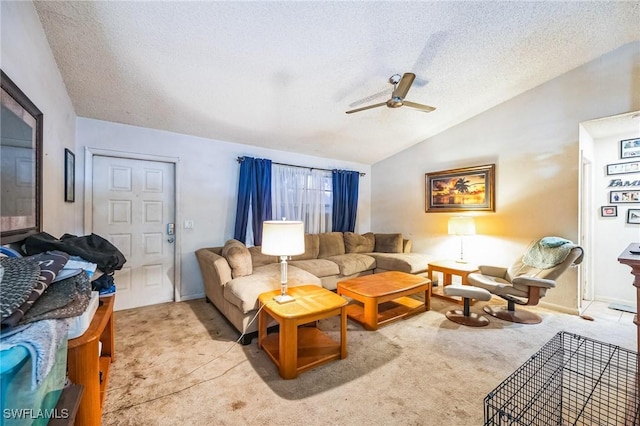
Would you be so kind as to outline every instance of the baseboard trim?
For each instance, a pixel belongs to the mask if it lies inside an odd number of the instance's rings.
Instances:
[[[177,302],[192,300],[206,297],[204,293],[197,293],[199,294],[186,295],[180,296],[179,300],[176,300],[176,303]]]
[[[578,308],[569,308],[565,306],[558,305],[546,302],[540,301],[538,305],[543,308],[544,308],[565,313],[572,315],[580,315]]]

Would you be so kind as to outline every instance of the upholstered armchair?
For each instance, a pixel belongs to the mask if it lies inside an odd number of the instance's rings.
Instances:
[[[547,290],[556,287],[556,279],[570,267],[581,263],[583,256],[583,249],[568,240],[557,237],[545,237],[530,244],[524,255],[519,258],[508,268],[492,266],[479,266],[480,272],[469,274],[468,279],[469,284],[478,287],[483,288],[507,301],[507,306],[485,306],[484,311],[493,316],[508,321],[527,324],[536,324],[541,322],[542,318],[533,312],[515,309],[515,305],[537,305],[540,299],[546,295]]]

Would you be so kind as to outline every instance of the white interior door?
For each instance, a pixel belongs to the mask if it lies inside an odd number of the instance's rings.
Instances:
[[[174,263],[175,237],[167,228],[175,222],[175,173],[174,164],[162,162],[95,155],[93,159],[92,194],[92,214],[93,232],[109,240],[123,253],[127,260],[123,268],[115,273],[116,294],[115,309],[119,310],[166,302],[174,300],[175,270]]]

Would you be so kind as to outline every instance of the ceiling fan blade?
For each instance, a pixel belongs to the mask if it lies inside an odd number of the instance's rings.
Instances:
[[[386,102],[381,102],[383,103],[379,103],[363,107],[347,111],[346,110],[346,114],[349,114],[361,111],[378,107],[387,105],[386,104]]]
[[[435,110],[437,108],[426,105],[424,105],[404,100],[403,102],[403,106],[405,106],[425,112],[431,112]]]
[[[405,73],[394,91],[392,97],[398,97],[404,99],[412,84],[416,76],[412,73]]]

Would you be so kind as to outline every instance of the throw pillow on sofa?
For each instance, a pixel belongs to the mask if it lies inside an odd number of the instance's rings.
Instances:
[[[304,234],[305,244],[305,252],[300,255],[292,256],[290,260],[302,260],[317,259],[319,252],[320,248],[319,237],[317,234]]]
[[[343,232],[330,232],[318,234],[319,240],[319,249],[318,258],[326,258],[332,256],[345,254],[345,248],[343,236]]]
[[[374,234],[370,232],[363,234],[359,234],[351,232],[344,232],[344,239],[345,249],[346,253],[370,253],[374,251],[375,247],[375,238]]]
[[[246,246],[241,242],[232,238],[226,242],[222,250],[222,256],[227,260],[232,271],[232,277],[234,278],[251,275],[253,271],[251,254]]]
[[[403,253],[403,241],[402,234],[381,234],[375,233],[375,252],[382,253]]]

